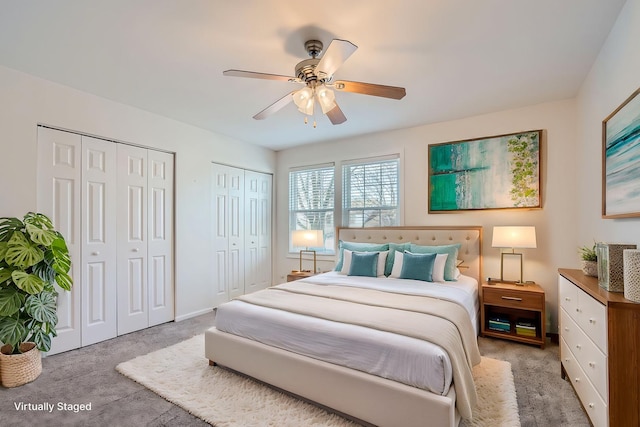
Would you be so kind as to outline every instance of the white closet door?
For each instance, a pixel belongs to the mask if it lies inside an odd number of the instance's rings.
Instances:
[[[148,299],[147,288],[148,276],[147,253],[147,235],[148,231],[147,218],[148,203],[147,194],[147,149],[118,144],[117,149],[118,164],[117,225],[118,242],[117,255],[118,295],[118,336],[148,327]]]
[[[271,286],[272,282],[272,207],[272,175],[268,174],[259,174],[258,222],[258,233],[259,241],[258,253],[257,278],[258,288],[263,289]]]
[[[81,203],[82,223],[82,280],[77,285],[82,288],[82,346],[88,345],[115,337],[117,333],[116,307],[117,303],[116,252],[117,248],[116,239],[116,144],[99,139],[82,136],[82,199]]]
[[[229,300],[228,280],[229,240],[228,224],[229,222],[228,216],[229,208],[228,184],[229,180],[228,167],[214,163],[212,166],[212,177],[213,203],[212,210],[213,218],[212,222],[213,248],[212,273],[214,297],[214,307]]]
[[[259,274],[259,240],[260,236],[259,227],[260,191],[260,174],[250,171],[245,171],[245,244],[245,292],[249,293],[261,289],[258,282]]]
[[[245,268],[244,253],[244,213],[244,170],[230,167],[228,172],[229,176],[229,211],[228,216],[229,220],[228,224],[229,230],[229,268],[228,272],[229,278],[229,298],[233,298],[245,293],[244,279]]]
[[[56,329],[58,336],[53,339],[49,355],[81,347],[81,287],[79,283],[81,275],[81,240],[80,211],[81,166],[81,137],[76,134],[46,128],[38,127],[38,152],[37,209],[51,218],[58,231],[64,236],[68,246],[72,263],[70,274],[75,284],[69,292],[58,288],[57,308],[58,322]]]
[[[173,217],[173,155],[156,151],[148,150],[148,213],[148,280],[149,302],[149,327],[170,321],[174,319],[174,310],[173,261],[173,235],[172,231]]]

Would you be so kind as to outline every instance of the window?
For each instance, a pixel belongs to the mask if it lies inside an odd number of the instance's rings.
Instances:
[[[397,156],[354,162],[343,165],[343,225],[351,227],[370,227],[399,225],[400,221],[399,208],[399,160]]]
[[[294,248],[291,243],[291,232],[295,230],[322,230],[324,235],[324,248],[316,248],[318,253],[333,254],[335,241],[334,210],[334,197],[335,193],[334,182],[334,164],[291,170],[289,174],[289,252],[294,252],[302,248]]]

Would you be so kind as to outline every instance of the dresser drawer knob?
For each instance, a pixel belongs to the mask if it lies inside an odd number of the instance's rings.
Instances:
[[[581,349],[581,345],[577,344],[579,345],[576,345],[576,347],[578,350]]]
[[[594,362],[590,362],[588,363],[591,368],[594,368],[595,367],[595,363]]]
[[[580,313],[582,311],[578,308],[576,308],[576,312]]]
[[[570,301],[572,300],[568,297],[565,297],[565,301]]]
[[[594,406],[594,403],[590,403],[588,404],[589,408],[594,408],[595,404]]]
[[[565,362],[569,363],[568,362],[571,360],[569,358],[565,358]]]
[[[594,324],[595,324],[595,319],[591,318],[589,319],[589,323]]]
[[[575,379],[576,384],[577,383],[581,381],[580,380],[577,376]]]
[[[504,296],[500,297],[505,300],[520,301],[522,301],[522,298],[514,297]]]
[[[569,331],[569,328],[567,327],[564,328],[565,331]]]

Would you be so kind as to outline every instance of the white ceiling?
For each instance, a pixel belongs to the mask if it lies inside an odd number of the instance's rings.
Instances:
[[[0,63],[5,66],[235,138],[277,150],[303,144],[449,120],[575,96],[626,0],[363,0],[314,2],[275,0],[0,0]],[[337,100],[348,120],[334,127],[325,116],[318,116],[316,129],[303,124],[303,116],[292,103],[266,120],[256,121],[252,116],[299,85],[293,83],[222,76],[222,71],[230,68],[293,76],[295,63],[308,58],[303,46],[307,39],[320,39],[327,46],[334,37],[348,40],[360,47],[336,73],[336,78],[405,87],[408,95],[399,101],[338,91]]]

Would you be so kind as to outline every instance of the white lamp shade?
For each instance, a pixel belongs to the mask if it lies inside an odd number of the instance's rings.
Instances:
[[[299,111],[305,114],[309,115],[313,115],[314,105],[314,92],[310,87],[306,87],[299,90],[293,94],[293,100]]]
[[[327,86],[322,85],[319,89],[316,90],[316,96],[324,114],[326,114],[333,109],[336,105],[335,100],[335,96],[334,92],[326,87]]]
[[[492,247],[503,248],[536,248],[537,246],[535,228],[534,226],[495,226],[493,229]]]
[[[324,245],[323,230],[296,230],[292,232],[292,243],[294,247],[323,247]]]

